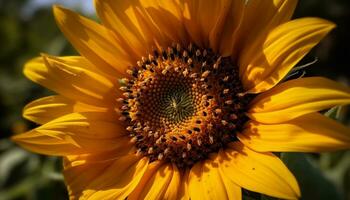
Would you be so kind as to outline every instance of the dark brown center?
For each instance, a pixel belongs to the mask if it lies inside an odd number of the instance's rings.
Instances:
[[[138,62],[136,66],[129,69],[130,78],[122,80],[123,98],[118,100],[123,103],[120,109],[122,116],[120,120],[125,122],[127,130],[139,153],[149,157],[151,161],[158,160],[163,160],[174,163],[180,168],[191,166],[196,162],[205,159],[211,153],[225,147],[228,143],[237,140],[236,133],[241,130],[247,119],[245,112],[250,99],[245,95],[239,77],[237,68],[229,58],[223,58],[208,49],[201,49],[190,45],[186,48],[177,45],[162,51],[157,51]]]

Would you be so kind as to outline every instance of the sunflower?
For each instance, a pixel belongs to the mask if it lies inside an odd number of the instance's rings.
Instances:
[[[32,101],[24,109],[24,117],[42,126],[21,134],[13,136],[13,140],[26,149],[39,153],[63,157],[65,183],[72,199],[242,199],[242,188],[284,199],[295,199],[301,195],[296,179],[274,152],[316,152],[350,148],[350,132],[348,128],[318,113],[332,107],[350,103],[350,89],[326,78],[316,77],[290,79],[290,75],[296,65],[335,25],[331,22],[317,18],[290,19],[298,1],[294,0],[220,0],[216,1],[190,0],[130,0],[94,0],[100,24],[59,6],[54,6],[53,10],[58,26],[80,55],[59,57],[44,54],[29,61],[24,68],[24,74],[33,81],[59,94]]]

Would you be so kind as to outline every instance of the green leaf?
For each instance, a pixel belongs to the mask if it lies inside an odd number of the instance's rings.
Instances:
[[[22,163],[27,159],[28,155],[28,153],[21,149],[17,148],[13,148],[0,155],[0,186],[2,186],[7,180],[10,175],[13,168]]]
[[[320,170],[312,165],[307,156],[307,154],[301,153],[282,153],[281,158],[283,161],[295,176],[299,184],[301,191],[302,196],[301,199],[308,200],[312,199],[323,200],[330,200],[328,199],[336,200],[340,200],[342,199],[335,186],[327,179],[325,177]]]
[[[342,117],[342,108],[344,107],[340,106],[336,106],[338,107],[334,107],[328,110],[324,115],[335,120],[340,121]]]

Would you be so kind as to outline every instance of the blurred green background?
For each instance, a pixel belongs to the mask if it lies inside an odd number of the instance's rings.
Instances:
[[[57,2],[91,17],[95,18],[92,6],[92,1],[79,0],[0,0],[0,139],[0,200],[29,199],[67,199],[67,194],[61,173],[61,162],[59,158],[36,155],[21,149],[9,140],[10,135],[21,132],[37,126],[21,118],[22,108],[29,102],[40,97],[48,96],[50,92],[26,79],[21,72],[24,62],[42,52],[57,55],[67,55],[76,54],[74,50],[59,31],[55,24],[50,6],[53,2]],[[301,0],[298,5],[294,18],[306,16],[315,16],[324,18],[334,22],[339,26],[300,63],[304,64],[318,58],[318,62],[306,69],[306,76],[319,75],[325,76],[349,85],[350,81],[350,39],[350,0]],[[303,199],[350,200],[350,151],[339,151],[339,152],[316,154],[306,154],[298,153],[280,154],[283,160],[296,176],[302,189]],[[326,114],[350,127],[350,115],[346,107],[330,109]],[[246,199],[255,199],[256,195],[246,192]],[[273,199],[265,196],[257,197],[263,199]]]

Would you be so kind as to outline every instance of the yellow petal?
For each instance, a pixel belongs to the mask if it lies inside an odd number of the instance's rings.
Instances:
[[[218,167],[218,163],[216,163],[211,160],[205,160],[207,161],[197,163],[192,167],[188,178],[189,182],[189,194],[191,199],[196,200],[205,200],[218,199],[223,200],[228,199],[228,195],[226,191],[225,184],[222,179]]]
[[[140,196],[143,191],[148,183],[157,172],[159,168],[163,165],[163,163],[159,161],[154,161],[149,164],[147,169],[144,174],[141,180],[137,186],[128,197],[129,200],[135,200],[140,199]]]
[[[34,122],[39,124],[43,124],[48,122],[56,118],[75,112],[106,111],[108,110],[105,108],[97,107],[82,103],[71,100],[59,95],[53,95],[55,96],[50,96],[38,99],[28,104],[24,108],[23,113],[23,117]]]
[[[239,186],[235,183],[223,173],[223,171],[219,169],[215,169],[219,171],[221,177],[226,189],[227,196],[229,200],[234,199],[242,199],[242,194],[241,187]],[[219,165],[220,165],[220,159],[221,159],[219,155],[218,155],[215,162]]]
[[[124,146],[116,146],[110,150],[101,152],[94,152],[82,154],[74,155],[65,155],[63,161],[63,165],[64,169],[68,169],[69,168],[87,164],[91,163],[104,162],[114,160],[121,157],[131,154],[136,154],[137,150],[134,145],[128,145],[127,137],[124,137],[120,139],[127,144]]]
[[[163,197],[163,199],[172,200],[176,200],[180,198],[181,197],[179,194],[179,189],[181,184],[181,180],[182,180],[181,174],[178,168],[173,164],[172,166],[173,174],[171,178],[170,182]],[[159,182],[156,179],[155,183]]]
[[[239,143],[235,143],[230,147],[233,149],[226,149],[219,152],[219,165],[220,169],[225,176],[230,179],[238,185],[246,189],[271,196],[284,199],[297,199],[300,195],[300,191],[296,179],[279,158],[270,153],[258,153],[253,151]]]
[[[210,1],[192,0],[188,0],[183,2],[183,9],[184,23],[187,30],[192,39],[198,46],[205,47],[210,47],[217,51],[219,43],[219,39],[223,29],[226,17],[231,6],[231,1],[226,0]]]
[[[188,1],[184,1],[184,3],[182,7],[183,17],[184,17],[183,21],[185,25],[186,29],[190,36],[192,42],[193,40],[195,44],[199,46],[204,46],[204,39],[202,35],[201,36],[200,23],[198,17],[200,16],[198,13],[199,7],[198,3],[201,1],[189,0]]]
[[[63,173],[68,191],[70,200],[75,200],[82,196],[83,191],[86,189],[87,184],[92,182],[105,172],[105,168],[106,169],[111,165],[112,161],[108,161],[110,162],[103,162],[95,163],[87,165],[79,165],[77,166],[64,169]],[[69,161],[64,160],[67,162]]]
[[[58,60],[65,61],[63,62],[70,66],[78,66],[87,70],[104,76],[112,81],[116,81],[114,80],[118,79],[111,74],[109,74],[104,72],[103,69],[98,66],[93,65],[91,62],[84,57],[82,56],[62,56],[58,57],[49,55],[42,53],[41,55],[44,57],[48,57],[53,59],[57,58]]]
[[[252,55],[250,52],[256,52],[257,47],[261,42],[265,40],[267,34],[274,28],[290,19],[293,13],[297,3],[297,0],[273,0],[269,1],[263,0],[251,0],[249,1],[244,1],[246,4],[244,11],[243,9],[244,14],[241,22],[240,23],[239,32],[237,36],[238,41],[234,46],[232,54],[234,57],[239,54],[238,56],[241,70],[245,70],[242,66],[241,62],[249,61],[249,56]],[[265,14],[260,14],[263,12]]]
[[[92,112],[88,113],[73,113],[56,119],[28,132],[17,135],[15,135],[12,139],[20,145],[25,148],[38,153],[53,155],[74,155],[88,153],[96,153],[111,150],[117,148],[123,149],[131,146],[129,139],[126,135],[124,138],[124,127],[116,122],[115,119],[116,115],[105,112]]]
[[[185,27],[183,23],[183,16],[181,10],[181,5],[178,1],[174,0],[164,1],[157,1],[141,0],[140,2],[141,4],[152,19],[154,23],[158,28],[162,32],[171,40],[178,43],[183,45],[187,44],[189,40]]]
[[[162,27],[158,27],[146,10],[142,1],[136,0],[127,1],[117,0],[95,0],[95,6],[99,17],[104,25],[114,31],[119,43],[123,45],[123,47],[127,47],[126,50],[132,55],[136,54],[138,56],[132,56],[138,60],[142,56],[146,55],[159,45],[166,46],[172,44],[168,37],[163,33]]]
[[[174,200],[178,199],[178,191],[180,184],[181,176],[180,172],[176,166],[171,164],[164,164],[160,162],[152,162],[149,166],[138,186],[135,189],[129,196],[128,199],[132,200],[141,199],[147,199],[151,200],[158,199],[165,199]]]
[[[264,42],[259,47],[254,47],[254,51],[248,52],[242,58],[240,67],[244,68],[245,70],[241,72],[242,81],[246,90],[250,93],[257,93],[265,91],[271,88],[281,81],[298,62],[331,30],[336,26],[333,23],[319,18],[301,18],[288,22],[277,27],[268,34]]]
[[[141,193],[139,194],[138,199],[152,200],[173,199],[177,199],[177,190],[179,186],[180,174],[180,173],[175,165],[168,164],[164,164],[157,170],[147,182],[144,186]]]
[[[201,10],[202,14],[200,15],[202,28],[204,31],[204,37],[209,39],[208,46],[214,50],[216,52],[217,52],[220,44],[220,40],[223,32],[225,28],[225,24],[227,17],[229,14],[231,8],[231,4],[236,4],[229,0],[221,0],[217,1],[209,1],[204,4],[208,4],[203,8],[207,10]],[[210,4],[213,3],[215,4]]]
[[[122,78],[125,73],[126,67],[131,65],[132,58],[126,53],[120,44],[118,44],[116,39],[112,32],[101,25],[93,21],[79,15],[67,9],[56,6],[54,6],[54,13],[58,26],[67,38],[79,53],[100,69],[106,73],[119,78]]]
[[[66,97],[88,104],[105,107],[109,107],[115,103],[116,96],[119,92],[115,86],[117,79],[113,82],[108,78],[89,69],[82,66],[85,63],[77,63],[71,62],[70,58],[61,58],[45,55],[41,58],[36,58],[25,64],[24,73],[29,79],[50,89]]]
[[[141,159],[134,155],[127,155],[117,159],[101,162],[89,163],[65,169],[64,172],[65,179],[69,192],[70,199],[125,199],[140,181],[148,166],[148,159],[146,158]]]
[[[292,151],[301,152],[315,152],[336,150],[350,148],[350,129],[318,113],[311,113],[281,124],[275,124],[269,125],[256,122],[250,122],[243,133],[238,136],[242,143],[257,151],[263,151],[286,152]]]
[[[306,114],[311,113],[340,105],[350,104],[350,89],[326,78],[314,77],[310,78],[304,78],[292,80],[281,84],[270,90],[259,95],[255,98],[250,106],[249,114],[250,118],[256,121],[268,124],[275,123],[285,122]]]
[[[95,0],[96,11],[103,24],[107,27],[114,31],[119,40],[131,55],[135,54],[139,57],[144,55],[148,49],[150,51],[150,46],[145,39],[146,39],[141,27],[137,27],[135,22],[137,22],[136,17],[132,18],[127,14],[126,10],[131,9],[131,5],[126,4],[131,4],[130,1],[107,1]]]
[[[222,31],[221,37],[217,38],[220,40],[219,45],[219,52],[221,56],[226,57],[231,56],[237,47],[236,45],[238,41],[238,37],[244,14],[244,11],[246,7],[245,0],[236,0],[231,2],[231,6],[228,11],[226,18],[224,27]]]
[[[185,200],[189,200],[190,198],[188,188],[189,182],[188,184],[188,179],[190,171],[190,169],[186,169],[185,171],[184,169],[182,175],[179,189],[178,194],[179,192],[178,197],[178,199]]]

